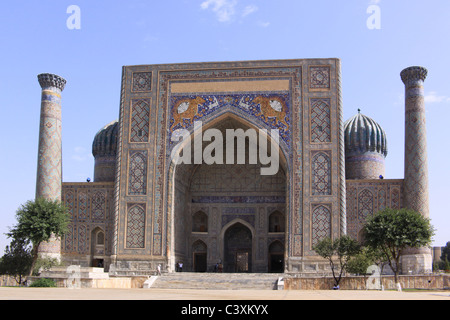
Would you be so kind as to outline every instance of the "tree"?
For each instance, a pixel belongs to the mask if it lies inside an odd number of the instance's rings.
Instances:
[[[41,243],[48,242],[53,235],[58,238],[63,236],[67,229],[70,218],[66,208],[62,205],[60,201],[53,201],[42,198],[39,198],[34,201],[28,201],[18,209],[16,213],[17,225],[9,230],[11,231],[7,235],[15,240],[22,239],[25,244],[32,244],[32,264],[29,271],[29,275],[31,275],[38,258],[38,250]]]
[[[23,240],[19,239],[14,239],[9,246],[6,247],[4,256],[0,259],[0,274],[12,276],[20,286],[25,278],[29,273],[30,269],[32,265],[32,260],[31,248]]]
[[[367,247],[363,247],[358,254],[351,258],[347,266],[347,271],[354,274],[361,275],[366,275],[368,269],[374,262],[371,256],[370,257],[369,248]]]
[[[442,249],[442,253],[440,259],[443,261],[450,261],[450,242],[447,242],[446,246]]]
[[[346,269],[350,258],[356,255],[360,252],[360,247],[357,241],[348,236],[344,236],[333,241],[333,240],[329,238],[325,238],[318,243],[313,249],[318,254],[329,261],[335,283],[335,287],[338,287],[340,282],[342,278],[343,273]],[[334,259],[337,256],[339,264],[339,275],[336,275],[336,268]]]
[[[398,276],[400,272],[400,260],[403,250],[407,248],[418,248],[430,246],[434,232],[429,219],[424,218],[421,214],[409,209],[402,209],[398,210],[394,209],[386,208],[367,220],[364,228],[366,245],[376,249],[380,249],[384,254],[385,258],[393,271],[395,276],[395,281],[398,285]]]

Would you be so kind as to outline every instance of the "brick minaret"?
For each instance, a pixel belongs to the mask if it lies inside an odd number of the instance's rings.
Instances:
[[[404,178],[405,194],[405,203],[407,207],[420,213],[425,217],[429,217],[428,173],[427,151],[426,124],[424,96],[424,89],[423,84],[427,74],[427,69],[420,67],[411,67],[402,71],[401,77],[405,85],[405,173]]]
[[[401,78],[405,86],[405,164],[404,187],[404,207],[420,212],[424,217],[429,218],[428,162],[427,157],[426,118],[425,113],[424,84],[428,71],[424,68],[415,66],[404,69],[401,73]],[[410,271],[418,273],[425,272],[431,269],[431,251],[427,248],[408,250],[404,255],[402,268],[405,273]]]
[[[56,75],[50,74],[40,74],[37,78],[42,89],[39,137],[38,159],[36,189],[36,199],[42,197],[51,200],[61,200],[62,172],[62,148],[61,125],[61,93],[66,85],[66,80]],[[60,258],[60,241],[56,239],[41,245],[38,252],[47,256]]]

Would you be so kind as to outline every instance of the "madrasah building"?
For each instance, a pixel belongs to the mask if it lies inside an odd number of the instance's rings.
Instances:
[[[183,263],[183,271],[210,272],[219,261],[223,266],[223,272],[267,273],[272,272],[323,274],[329,264],[314,252],[313,246],[324,237],[337,238],[345,234],[362,241],[362,228],[367,218],[385,207],[414,209],[429,218],[425,113],[423,84],[428,72],[423,67],[410,67],[401,72],[401,79],[405,85],[405,179],[385,180],[385,158],[388,153],[386,133],[378,123],[359,111],[350,120],[343,119],[340,59],[302,59],[288,60],[123,66],[119,120],[111,122],[99,131],[93,139],[92,151],[95,158],[94,181],[81,183],[62,182],[61,149],[61,94],[67,81],[54,74],[42,74],[37,77],[42,88],[40,130],[36,197],[61,200],[68,209],[72,220],[63,239],[55,239],[39,248],[42,253],[59,257],[68,263],[88,267],[102,266],[113,275],[150,275],[161,263],[163,271],[174,272],[178,263]],[[246,160],[253,155],[248,151],[277,143],[278,171],[270,175],[260,174],[267,164],[261,161],[230,164],[209,163],[196,161],[181,163],[171,160],[181,131],[188,132],[185,147],[198,150],[199,135],[194,134],[195,123],[202,122],[200,134],[214,128],[216,134],[235,130],[268,132],[257,139],[245,139]],[[401,262],[404,273],[422,273],[431,270],[431,250],[425,248],[406,251]],[[206,152],[210,141],[203,136],[200,152]],[[224,158],[238,149],[224,147]]]

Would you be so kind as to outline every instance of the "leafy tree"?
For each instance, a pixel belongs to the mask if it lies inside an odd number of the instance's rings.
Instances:
[[[342,278],[343,273],[346,269],[350,258],[354,256],[360,252],[360,247],[357,241],[348,236],[344,236],[333,241],[333,240],[329,238],[325,238],[318,243],[313,249],[318,254],[329,261],[335,283],[335,287],[338,287],[340,282]],[[336,274],[336,270],[335,259],[337,257],[339,264],[339,275]]]
[[[351,258],[348,264],[347,269],[348,272],[361,275],[365,275],[366,274],[369,267],[374,264],[374,261],[370,254],[369,249],[368,247],[363,247],[358,254]]]
[[[395,276],[395,281],[398,285],[398,276],[400,272],[400,258],[404,249],[409,248],[418,248],[427,246],[431,244],[432,238],[434,231],[429,219],[424,218],[421,214],[409,209],[403,209],[397,210],[388,208],[381,211],[367,220],[364,228],[366,245],[376,249],[380,249],[383,253],[389,265],[393,271]]]
[[[450,261],[450,242],[447,242],[446,246],[442,249],[442,253],[440,259],[443,261]]]
[[[28,274],[32,264],[32,259],[31,248],[22,240],[18,239],[14,239],[9,246],[6,247],[4,256],[0,259],[0,274],[12,276],[20,286],[23,282]]]
[[[60,201],[53,201],[42,198],[39,198],[34,201],[28,201],[18,209],[16,213],[17,225],[10,229],[10,232],[6,234],[13,239],[23,239],[24,243],[32,245],[32,264],[29,273],[31,276],[38,257],[38,250],[41,243],[48,242],[53,235],[58,238],[63,236],[67,229],[70,218],[66,208],[62,205]]]

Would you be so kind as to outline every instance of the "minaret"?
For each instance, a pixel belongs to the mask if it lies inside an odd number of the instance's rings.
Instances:
[[[37,78],[42,89],[39,137],[38,159],[36,189],[36,199],[41,197],[51,200],[57,200],[61,201],[62,173],[62,147],[61,124],[61,93],[66,85],[66,80],[56,75],[50,74],[40,74]],[[60,240],[54,239],[48,243],[42,244],[39,248],[39,253],[55,258],[60,258]]]
[[[405,154],[404,197],[404,207],[418,212],[426,218],[429,218],[429,201],[427,147],[425,106],[424,89],[423,85],[428,73],[426,68],[414,66],[404,69],[401,73],[401,78],[405,86]],[[418,273],[426,272],[431,270],[431,251],[427,248],[408,250],[403,257],[403,264],[402,268],[404,273],[412,271]]]
[[[405,85],[405,165],[404,185],[405,206],[420,213],[425,217],[429,219],[428,171],[425,108],[423,83],[427,75],[427,70],[422,67],[411,67],[401,71],[401,78]]]

